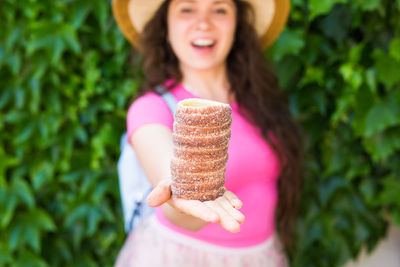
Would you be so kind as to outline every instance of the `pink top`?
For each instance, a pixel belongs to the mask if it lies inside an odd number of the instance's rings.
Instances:
[[[156,208],[156,216],[163,225],[175,231],[191,237],[217,245],[228,247],[247,247],[259,244],[267,240],[275,232],[274,214],[277,201],[277,181],[280,171],[279,161],[273,150],[263,138],[259,129],[250,124],[239,112],[238,104],[235,102],[231,104],[232,116],[231,137],[228,150],[229,156],[226,168],[226,180],[225,187],[236,194],[243,203],[240,211],[245,215],[246,219],[238,233],[232,233],[225,230],[218,223],[210,223],[197,232],[193,233],[176,226],[168,221],[164,216],[161,207]],[[128,136],[131,136],[134,131],[145,124],[162,124],[173,130],[173,117],[162,97],[154,93],[148,93],[136,99],[129,109],[127,119]],[[178,85],[170,91],[178,102],[187,98],[199,98],[185,89],[182,85]]]

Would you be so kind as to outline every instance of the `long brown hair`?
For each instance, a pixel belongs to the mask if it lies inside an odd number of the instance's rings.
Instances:
[[[277,229],[281,239],[287,251],[290,251],[293,238],[293,227],[296,217],[302,181],[302,148],[300,132],[288,109],[286,101],[273,74],[266,68],[257,34],[253,26],[254,12],[250,4],[242,0],[233,0],[237,8],[237,25],[234,44],[227,59],[228,78],[233,92],[241,110],[244,110],[248,120],[260,128],[265,139],[274,149],[280,160],[282,169],[278,183],[278,202],[275,216]],[[172,77],[178,84],[182,79],[182,74],[179,68],[179,62],[167,40],[167,17],[170,0],[166,0],[156,12],[154,16],[146,25],[141,36],[140,47],[144,55],[143,71],[146,78],[142,93],[154,90],[157,85],[162,84]],[[175,86],[171,85],[168,90]]]

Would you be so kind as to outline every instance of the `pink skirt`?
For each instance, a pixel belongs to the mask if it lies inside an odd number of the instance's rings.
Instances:
[[[274,236],[270,237],[267,241],[259,245],[245,248],[228,248],[215,245],[189,237],[171,230],[161,224],[153,214],[133,232],[128,237],[115,263],[115,267],[181,267],[185,266],[196,267],[219,267],[223,266],[236,267],[284,267],[288,266],[287,260],[278,239]]]

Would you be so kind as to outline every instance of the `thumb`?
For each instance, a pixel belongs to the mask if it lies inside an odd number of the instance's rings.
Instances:
[[[160,182],[150,193],[147,198],[147,204],[152,207],[155,207],[159,206],[167,201],[171,198],[171,180],[169,179],[165,179]]]

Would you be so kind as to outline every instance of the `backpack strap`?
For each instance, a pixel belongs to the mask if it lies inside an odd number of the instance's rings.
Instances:
[[[155,89],[161,96],[163,99],[167,104],[172,114],[173,115],[174,115],[176,110],[177,104],[177,102],[174,96],[168,91],[166,89],[163,85],[160,85],[155,88]]]
[[[169,92],[167,92],[162,95],[162,96],[164,100],[167,104],[172,114],[173,115],[174,115],[176,110],[177,104],[176,100],[173,95]]]

